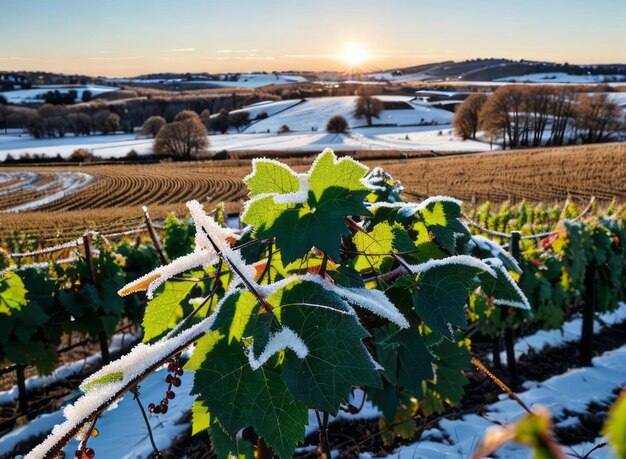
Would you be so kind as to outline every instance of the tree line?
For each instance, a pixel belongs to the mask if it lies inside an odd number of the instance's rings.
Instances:
[[[452,122],[458,135],[465,140],[476,139],[480,131],[491,142],[499,142],[505,148],[535,147],[544,145],[553,146],[580,143],[595,143],[609,141],[626,128],[623,111],[607,94],[599,93],[595,94],[577,93],[567,86],[541,85],[506,85],[499,88],[490,95],[482,93],[471,94],[458,108]]]

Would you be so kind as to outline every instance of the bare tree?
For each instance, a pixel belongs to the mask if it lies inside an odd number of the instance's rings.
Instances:
[[[480,112],[487,99],[487,95],[480,93],[469,95],[461,105],[457,109],[453,119],[453,125],[457,134],[464,140],[471,139],[475,140],[479,125],[480,118],[479,117]]]
[[[155,138],[159,132],[161,128],[167,124],[165,118],[158,116],[150,116],[143,125],[142,129],[140,132],[141,135],[149,136]]]
[[[591,95],[584,93],[578,95],[576,99],[576,127],[578,131],[580,140],[585,143],[593,143],[602,142],[608,140],[614,133],[620,129],[623,118],[623,113],[619,105],[612,101],[607,94],[597,94]]]
[[[92,118],[93,124],[94,129],[101,132],[103,134],[115,133],[120,127],[120,117],[116,114],[107,109],[103,109],[95,113]]]
[[[357,99],[355,105],[354,116],[358,119],[365,117],[367,120],[368,126],[372,126],[372,118],[379,118],[380,113],[384,110],[384,105],[382,101],[362,91],[360,95]]]
[[[328,120],[326,128],[328,132],[336,133],[337,134],[346,132],[349,126],[347,121],[344,116],[340,115],[335,115]]]
[[[209,144],[207,130],[198,117],[175,122],[168,124],[161,128],[155,140],[154,151],[157,154],[178,156],[184,159],[188,159],[206,150]]]

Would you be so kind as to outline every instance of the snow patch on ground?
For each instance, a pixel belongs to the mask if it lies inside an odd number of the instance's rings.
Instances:
[[[93,96],[113,91],[120,89],[112,86],[86,85],[88,86],[64,85],[43,85],[34,87],[30,89],[24,89],[0,92],[0,96],[4,96],[10,104],[45,103],[42,99],[36,98],[52,91],[58,91],[63,94],[73,90],[77,92],[76,102],[81,102],[84,91],[90,91]]]
[[[582,321],[582,317],[578,317],[566,322],[561,330],[540,330],[531,335],[517,339],[514,346],[515,354],[518,359],[523,355],[527,354],[532,351],[539,352],[547,346],[553,347],[557,347],[564,344],[578,341],[581,337]],[[594,323],[594,328],[595,334],[600,334],[605,327],[622,323],[626,321],[626,303],[621,302],[615,311],[603,313],[598,315]],[[503,364],[507,362],[506,352],[502,350],[500,357]],[[492,354],[487,354],[486,360],[493,360]]]

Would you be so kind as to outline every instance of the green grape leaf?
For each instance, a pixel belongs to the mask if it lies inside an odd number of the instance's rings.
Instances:
[[[357,318],[343,300],[320,284],[310,281],[296,280],[268,297],[268,301],[274,306],[281,325],[290,329],[304,342],[308,349],[308,354],[303,359],[291,352],[286,352],[282,369],[282,376],[294,397],[305,402],[308,407],[336,414],[341,403],[347,402],[352,387],[360,385],[370,386],[380,386],[380,378],[370,355],[362,340],[370,335],[359,323]],[[258,344],[255,337],[255,353]]]
[[[211,444],[215,450],[215,451],[218,458],[238,459],[254,459],[255,457],[254,445],[250,442],[238,436],[232,436],[225,432],[217,422],[211,425],[209,430],[211,439]]]
[[[192,436],[205,430],[209,429],[211,423],[211,419],[210,414],[207,408],[199,402],[195,401],[192,406]]]
[[[507,269],[499,259],[488,259],[483,261],[494,269],[498,277],[494,278],[490,273],[484,272],[479,275],[483,291],[489,296],[494,298],[494,304],[504,306],[509,306],[519,308],[525,310],[530,310],[530,305],[527,298],[507,271]]]
[[[478,275],[485,270],[476,265],[450,262],[445,264],[434,265],[419,275],[412,294],[412,302],[418,315],[430,329],[450,340],[454,340],[454,327],[465,329],[467,325],[464,308],[466,304],[469,293],[480,285]]]
[[[404,227],[398,223],[391,225],[386,222],[381,222],[373,227],[371,231],[365,232],[357,232],[353,238],[353,241],[358,251],[366,254],[369,256],[361,255],[357,258],[355,265],[355,269],[362,270],[372,267],[378,270],[385,258],[379,254],[389,254],[390,252],[409,251],[415,249],[415,245]]]
[[[433,388],[436,392],[453,404],[457,404],[461,402],[464,394],[463,388],[469,381],[465,375],[465,371],[469,368],[471,355],[467,348],[467,341],[453,342],[446,340],[440,340],[442,341],[432,348],[436,358],[436,383]]]
[[[81,386],[81,391],[87,392],[98,386],[109,384],[123,380],[125,374],[121,371],[113,371],[91,381],[86,384]]]
[[[617,457],[622,458],[626,458],[626,390],[623,390],[620,396],[610,409],[608,419],[603,429],[602,434],[608,436],[608,441],[616,453]]]
[[[284,266],[305,255],[314,246],[336,261],[340,259],[340,236],[351,234],[345,222],[345,217],[355,215],[370,215],[363,201],[369,190],[361,181],[367,171],[366,167],[347,157],[338,160],[332,151],[326,150],[316,160],[305,179],[309,187],[306,199],[302,196],[292,200],[278,199],[286,195],[275,190],[293,190],[294,181],[285,179],[284,167],[268,166],[271,176],[257,178],[258,170],[246,179],[250,182],[256,195],[248,204],[242,217],[243,222],[254,226],[254,234],[259,238],[276,238],[276,244],[280,250],[282,262]]]
[[[293,399],[287,387],[280,377],[280,369],[269,363],[253,371],[241,343],[234,340],[230,341],[224,338],[217,342],[207,354],[199,369],[195,373],[193,393],[199,396],[197,400],[205,406],[218,420],[221,426],[232,436],[245,427],[252,426],[257,434],[264,438],[267,444],[282,458],[292,457],[296,444],[304,439],[305,426],[308,422],[308,413],[306,405]]]
[[[249,190],[249,196],[252,197],[263,194],[273,193],[282,194],[292,193],[298,191],[300,184],[297,174],[286,165],[269,159],[262,158],[253,160],[253,169],[251,174],[243,180]]]
[[[190,292],[196,284],[193,282],[166,282],[163,287],[159,287],[159,292],[154,299],[148,302],[142,325],[144,329],[144,342],[150,342],[175,326],[183,318],[185,309],[182,303],[188,301]]]
[[[8,271],[0,280],[0,314],[6,314],[10,315],[13,310],[18,310],[26,305],[26,289],[22,280],[17,274]]]

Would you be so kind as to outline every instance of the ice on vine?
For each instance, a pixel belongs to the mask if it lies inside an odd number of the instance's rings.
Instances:
[[[254,275],[242,261],[239,253],[231,249],[230,242],[239,239],[233,229],[221,227],[214,219],[207,215],[199,201],[192,200],[187,203],[194,223],[196,227],[195,243],[194,252],[178,258],[166,265],[157,268],[127,285],[118,292],[122,296],[146,289],[148,298],[152,299],[156,289],[169,279],[176,275],[197,267],[205,267],[215,264],[219,258],[207,235],[211,237],[220,251],[247,274]]]
[[[493,268],[484,261],[467,255],[455,255],[457,256],[452,256],[442,259],[432,259],[426,262],[415,265],[408,265],[412,273],[416,274],[424,272],[436,267],[451,265],[463,265],[478,269],[486,272],[495,278],[497,275]]]
[[[143,375],[169,355],[173,354],[204,334],[210,331],[223,303],[229,298],[231,294],[227,294],[221,300],[212,314],[195,325],[183,331],[171,338],[164,338],[152,344],[139,343],[129,353],[110,363],[84,380],[80,386],[82,390],[91,386],[88,395],[83,395],[73,404],[67,406],[64,410],[65,421],[54,428],[49,436],[29,453],[23,459],[41,459],[53,448],[60,443],[65,436],[71,432],[73,428],[91,416],[106,403],[112,400],[126,388],[131,386],[139,377]],[[108,375],[119,373],[124,376],[120,379],[111,378],[111,382],[100,384],[93,383],[106,380]]]
[[[283,327],[281,331],[270,335],[268,342],[258,358],[254,356],[254,343],[251,344],[248,350],[248,359],[252,370],[256,370],[269,360],[274,354],[287,349],[294,351],[298,358],[303,359],[308,355],[308,349],[306,345],[303,341],[294,331],[287,327]]]

